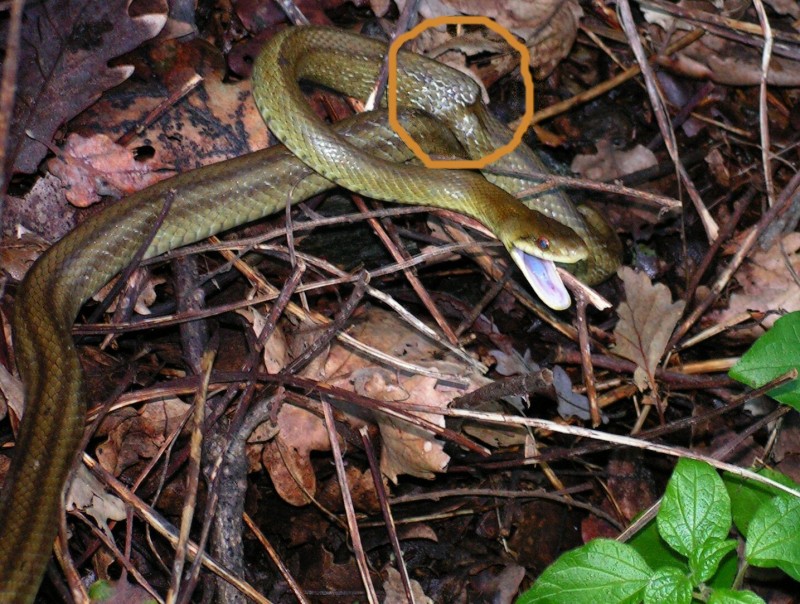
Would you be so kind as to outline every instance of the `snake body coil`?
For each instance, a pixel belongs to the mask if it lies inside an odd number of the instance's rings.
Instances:
[[[527,255],[577,265],[580,276],[592,283],[613,272],[619,261],[619,241],[587,225],[581,213],[560,193],[549,194],[534,202],[537,211],[526,210],[508,194],[473,172],[434,171],[396,164],[409,158],[380,115],[360,117],[334,130],[320,122],[305,104],[296,81],[304,77],[354,96],[365,96],[370,90],[386,45],[342,32],[319,28],[294,28],[277,35],[257,59],[253,93],[268,124],[300,161],[283,149],[272,149],[198,169],[145,189],[86,221],[42,256],[29,271],[16,296],[13,320],[17,364],[24,383],[26,406],[12,465],[0,497],[0,602],[32,602],[53,547],[62,492],[83,431],[86,410],[82,372],[70,329],[84,301],[129,263],[150,234],[167,196],[174,197],[165,219],[145,253],[150,257],[273,213],[333,185],[327,179],[376,198],[452,209],[479,219],[505,243],[519,265]],[[420,144],[427,142],[450,154],[459,143],[470,156],[482,156],[508,140],[509,134],[480,104],[476,86],[461,74],[415,55],[400,53],[399,105],[413,109],[402,114]],[[494,166],[503,171],[543,170],[537,156],[523,146]],[[495,182],[513,194],[530,184],[502,177]],[[458,144],[442,132],[441,121],[455,134]],[[378,146],[379,152],[359,150],[363,145]]]

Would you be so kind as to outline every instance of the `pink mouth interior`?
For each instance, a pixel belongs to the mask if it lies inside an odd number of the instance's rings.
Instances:
[[[515,247],[511,252],[513,258],[537,295],[546,305],[555,310],[563,310],[571,306],[571,299],[561,279],[556,270],[555,264],[549,260],[544,260],[530,255]]]

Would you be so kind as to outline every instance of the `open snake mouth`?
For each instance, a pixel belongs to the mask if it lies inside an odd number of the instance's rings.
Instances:
[[[516,247],[512,247],[510,251],[511,257],[520,269],[536,294],[546,305],[555,310],[565,310],[571,305],[571,298],[558,273],[554,262],[533,256]]]

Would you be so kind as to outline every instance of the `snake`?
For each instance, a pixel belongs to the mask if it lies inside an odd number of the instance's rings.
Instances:
[[[81,366],[71,329],[85,301],[125,268],[146,245],[145,259],[275,213],[335,185],[379,200],[452,210],[480,221],[502,242],[539,297],[555,309],[568,307],[570,298],[554,268],[557,262],[591,285],[613,274],[620,262],[621,244],[612,229],[594,213],[576,206],[559,190],[548,191],[524,205],[514,196],[531,186],[521,174],[547,172],[537,154],[524,144],[491,165],[491,171],[429,169],[414,162],[381,109],[330,125],[317,116],[305,100],[299,81],[309,81],[360,100],[369,96],[387,51],[387,43],[337,29],[315,26],[290,27],[270,38],[253,63],[253,98],[269,129],[284,144],[180,174],[135,193],[88,219],[50,248],[32,265],[16,292],[12,321],[16,362],[22,380],[25,406],[10,467],[0,497],[0,602],[33,602],[50,558],[70,469],[76,460],[86,418],[86,393]],[[480,158],[507,143],[513,135],[484,107],[478,85],[462,73],[410,51],[399,52],[397,96],[403,128],[433,153]]]

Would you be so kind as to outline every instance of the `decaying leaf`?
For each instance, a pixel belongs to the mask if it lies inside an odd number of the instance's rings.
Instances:
[[[278,434],[279,430],[278,426],[268,422],[264,422],[254,429],[247,441],[247,445],[245,452],[248,462],[248,472],[255,472],[261,469],[262,465],[262,454],[264,446]]]
[[[426,18],[457,15],[473,15],[491,18],[524,41],[529,48],[532,66],[536,78],[546,78],[554,68],[569,53],[577,34],[578,22],[583,13],[578,2],[574,0],[540,0],[536,2],[514,2],[498,3],[481,0],[423,0],[419,6],[419,13]],[[443,43],[448,36],[430,29],[417,39],[417,48],[426,51]],[[379,0],[372,3],[377,13],[385,5]],[[398,0],[398,7],[402,9],[407,0]]]
[[[155,455],[168,436],[177,428],[191,410],[190,405],[176,398],[170,398],[145,404],[140,411],[130,408],[124,408],[107,416],[98,430],[98,435],[106,435],[106,441],[98,445],[96,452],[99,461],[104,468],[116,476],[142,459],[150,459]]]
[[[99,601],[114,602],[122,604],[148,604],[154,601],[153,596],[140,585],[130,581],[127,575],[117,578],[119,573],[115,571],[117,561],[109,557],[107,566],[111,567],[113,563],[115,567],[106,573],[107,579],[92,585],[89,594],[92,601]]]
[[[379,400],[407,401],[411,404],[422,404],[433,407],[446,407],[452,399],[486,383],[484,378],[471,368],[447,355],[443,356],[440,348],[402,322],[394,314],[371,308],[368,316],[351,329],[351,334],[359,340],[409,362],[434,368],[445,374],[457,374],[470,380],[470,387],[462,391],[424,376],[410,376],[394,373],[388,376],[371,362],[342,347],[334,347],[325,366],[325,375],[332,384],[372,394]],[[431,434],[398,420],[388,421],[385,416],[375,417],[381,429],[382,445],[382,469],[391,480],[402,474],[431,477],[431,472],[441,471],[447,463],[447,457],[442,450],[442,443]],[[419,415],[442,426],[443,418],[424,414]]]
[[[565,419],[575,416],[585,420],[589,418],[589,403],[587,397],[579,393],[574,392],[572,383],[567,373],[559,366],[554,366],[553,371],[553,385],[557,399],[559,415]],[[522,356],[514,350],[510,355],[498,350],[493,350],[489,353],[498,361],[494,369],[503,376],[520,375],[541,371],[539,365],[531,360],[529,350]],[[519,426],[503,426],[481,425],[478,430],[482,433],[500,428],[505,432],[512,430],[521,437],[527,437],[527,431],[519,430]],[[528,402],[517,396],[506,396],[503,400],[524,414],[528,406]],[[483,410],[501,410],[497,409],[480,409]],[[473,434],[471,426],[469,432]]]
[[[262,357],[266,370],[270,373],[277,373],[284,369],[289,361],[289,346],[283,328],[279,325],[277,325],[268,339],[263,348]],[[249,307],[235,311],[247,320],[251,325],[255,337],[259,337],[266,324],[266,316],[254,308]]]
[[[560,365],[553,368],[553,385],[555,389],[558,401],[558,414],[565,419],[574,416],[584,420],[589,420],[591,417],[588,398],[584,395],[573,391],[573,386],[568,374]],[[602,419],[607,422],[607,416]]]
[[[36,235],[25,233],[20,237],[15,239],[7,238],[0,239],[0,271],[15,281],[20,282],[33,263],[49,246],[46,242]]]
[[[800,19],[800,4],[795,0],[767,0],[766,3],[774,9],[778,14],[787,14],[791,16],[795,19]]]
[[[378,413],[375,418],[380,428],[382,440],[381,471],[387,478],[396,483],[400,474],[407,474],[418,477],[432,479],[437,472],[443,472],[451,459],[443,450],[443,442],[433,437],[431,433],[408,422]],[[434,408],[446,408],[453,397],[453,393],[436,389],[436,379],[424,376],[413,376],[399,384],[391,373],[381,368],[361,370],[352,375],[352,381],[356,392],[378,400],[389,401],[417,401]],[[427,413],[414,414],[438,426],[444,427],[444,416]]]
[[[472,587],[479,596],[480,600],[497,604],[510,604],[515,601],[521,584],[526,575],[526,568],[520,565],[511,563],[501,567],[489,567],[474,575],[470,581]]]
[[[246,30],[256,33],[285,21],[286,15],[278,3],[270,2],[264,2],[260,0],[237,0],[230,4]],[[319,23],[328,18],[325,11],[341,8],[342,4],[341,0],[293,0],[292,4],[313,23]],[[356,0],[347,3],[357,7],[367,6],[366,0]]]
[[[132,0],[48,0],[28,4],[24,14],[18,82],[18,92],[9,134],[8,157],[13,171],[33,173],[46,153],[56,131],[61,125],[93,103],[103,92],[128,78],[133,70],[130,66],[108,66],[110,60],[132,50],[158,33],[166,22],[166,2],[160,12],[130,17],[129,10]]]
[[[392,566],[387,566],[384,570],[386,577],[383,586],[385,593],[383,604],[405,604],[408,600],[401,578],[400,573]],[[411,579],[410,583],[412,593],[414,600],[417,604],[433,604],[433,600],[425,594],[422,587],[418,581]]]
[[[615,344],[614,353],[637,364],[634,379],[640,390],[655,389],[655,372],[674,328],[682,313],[685,305],[683,301],[672,302],[672,297],[668,288],[662,284],[653,284],[645,273],[639,273],[628,267],[622,267],[617,272],[623,282],[627,301],[621,303],[617,310],[620,319],[614,330]]]
[[[723,187],[730,187],[731,183],[731,173],[719,148],[715,147],[705,156],[705,161],[718,184]]]
[[[573,160],[570,169],[581,176],[591,180],[608,181],[629,174],[655,166],[658,162],[654,152],[640,144],[629,150],[616,149],[607,139],[602,139],[596,142],[597,153],[592,155],[576,155]]]
[[[366,513],[375,514],[380,513],[380,505],[377,492],[372,479],[371,471],[367,469],[360,469],[354,465],[345,465],[345,477],[352,502],[355,509]],[[332,475],[320,488],[317,498],[318,502],[328,510],[337,511],[342,511],[344,507],[342,497],[341,488],[338,475]],[[384,477],[383,482],[385,488],[388,484]]]
[[[77,134],[71,134],[67,139],[60,155],[48,162],[49,171],[63,182],[66,190],[66,198],[76,207],[86,207],[97,202],[105,195],[120,197],[130,194],[173,175],[174,171],[162,170],[152,162],[138,162],[130,150],[117,144],[106,135],[100,134],[89,137],[83,137]]]
[[[149,161],[183,172],[204,165],[243,155],[268,146],[269,133],[251,96],[251,82],[246,79],[231,81],[227,76],[225,61],[221,52],[201,39],[188,42],[169,41],[150,48],[144,59],[150,71],[147,78],[134,77],[104,94],[100,100],[74,120],[73,124],[83,132],[103,132],[114,138],[130,135],[136,127],[147,126],[142,132],[130,139],[127,146],[151,148],[153,156]],[[161,107],[161,113],[155,122],[150,123],[146,116]],[[165,98],[175,97],[171,104],[164,108]]]
[[[313,451],[330,451],[330,443],[327,431],[321,417],[301,408],[286,404],[282,406],[278,416],[278,435],[265,445],[262,454],[262,461],[271,478],[276,490],[283,500],[290,504],[300,506],[310,502],[309,495],[316,495],[317,481],[310,457]]]
[[[736,274],[736,279],[742,289],[731,294],[727,310],[712,314],[712,319],[716,322],[722,322],[740,313],[752,310],[764,312],[779,310],[789,312],[800,310],[800,289],[795,276],[800,270],[800,233],[794,232],[787,234],[768,250],[754,252]],[[765,328],[769,328],[780,315],[768,315],[761,324]],[[760,326],[757,334],[737,332],[738,336],[752,337],[763,332]],[[787,263],[793,268],[794,274],[788,268]]]
[[[138,292],[137,298],[134,304],[134,311],[140,315],[146,316],[151,314],[150,306],[155,303],[157,296],[155,288],[165,283],[166,279],[160,276],[154,276],[150,271],[145,268],[140,268],[132,272],[127,287],[135,287]],[[106,299],[118,283],[118,277],[112,280],[92,296],[93,300],[100,302]],[[115,312],[120,298],[115,298],[108,307],[107,312]]]
[[[5,418],[9,410],[12,409],[17,418],[21,418],[24,408],[24,395],[21,380],[6,369],[4,365],[0,364],[0,419]]]
[[[400,374],[375,365],[374,361],[338,344],[333,346],[323,364],[306,368],[304,375],[378,400],[415,403],[444,408],[455,398],[486,383],[486,379],[447,356],[443,360],[440,349],[401,321],[392,313],[372,308],[350,329],[350,333],[360,341],[411,363],[433,367],[445,374],[468,376],[471,383],[469,389],[463,390],[439,383],[433,378]],[[316,495],[317,482],[310,456],[313,451],[328,451],[330,445],[320,410],[316,413],[284,403],[278,414],[278,434],[263,446],[262,461],[282,499],[297,506],[308,502],[308,495]],[[388,419],[384,414],[360,412],[343,416],[352,430],[364,426],[366,416],[376,422],[381,431],[381,469],[385,476],[394,481],[403,474],[430,478],[445,469],[450,458],[442,450],[444,444],[428,432],[400,419]],[[419,413],[421,417],[442,426],[444,422],[443,415]],[[290,347],[296,353],[296,347],[293,342]]]
[[[32,232],[47,241],[56,241],[77,226],[77,209],[66,200],[64,186],[60,179],[50,173],[37,179],[32,189],[22,197],[17,197],[10,195],[5,196],[4,219],[4,225],[7,229],[13,225],[15,230],[24,230]],[[12,235],[7,232],[3,234]]]
[[[107,535],[113,541],[113,536],[107,524],[109,520],[120,521],[126,518],[125,504],[121,499],[107,492],[103,484],[82,464],[78,464],[77,470],[66,497],[66,507],[68,511],[75,509],[82,511],[95,519],[98,525]]]
[[[758,44],[748,45],[736,40],[727,39],[707,31],[704,36],[668,59],[660,62],[667,68],[685,76],[712,80],[717,83],[735,86],[759,85],[761,76],[761,49]],[[656,44],[661,48],[667,42],[666,37],[676,30],[685,31],[704,27],[700,21],[691,22],[674,17],[654,5],[642,6],[642,11],[647,21],[653,25],[648,29]],[[728,0],[724,2],[712,2],[708,0],[682,0],[677,6],[689,9],[702,20],[704,13],[731,18],[742,18],[742,10],[748,8],[750,3],[737,0]],[[800,62],[774,52],[771,57],[767,79],[770,86],[800,86]],[[754,14],[751,22],[758,23]]]
[[[578,2],[571,0],[539,0],[535,2],[506,2],[488,3],[482,0],[453,0],[454,7],[466,14],[484,15],[493,19],[510,31],[524,40],[529,49],[535,77],[541,79],[547,77],[555,67],[570,51],[577,35],[578,23],[583,14]]]

